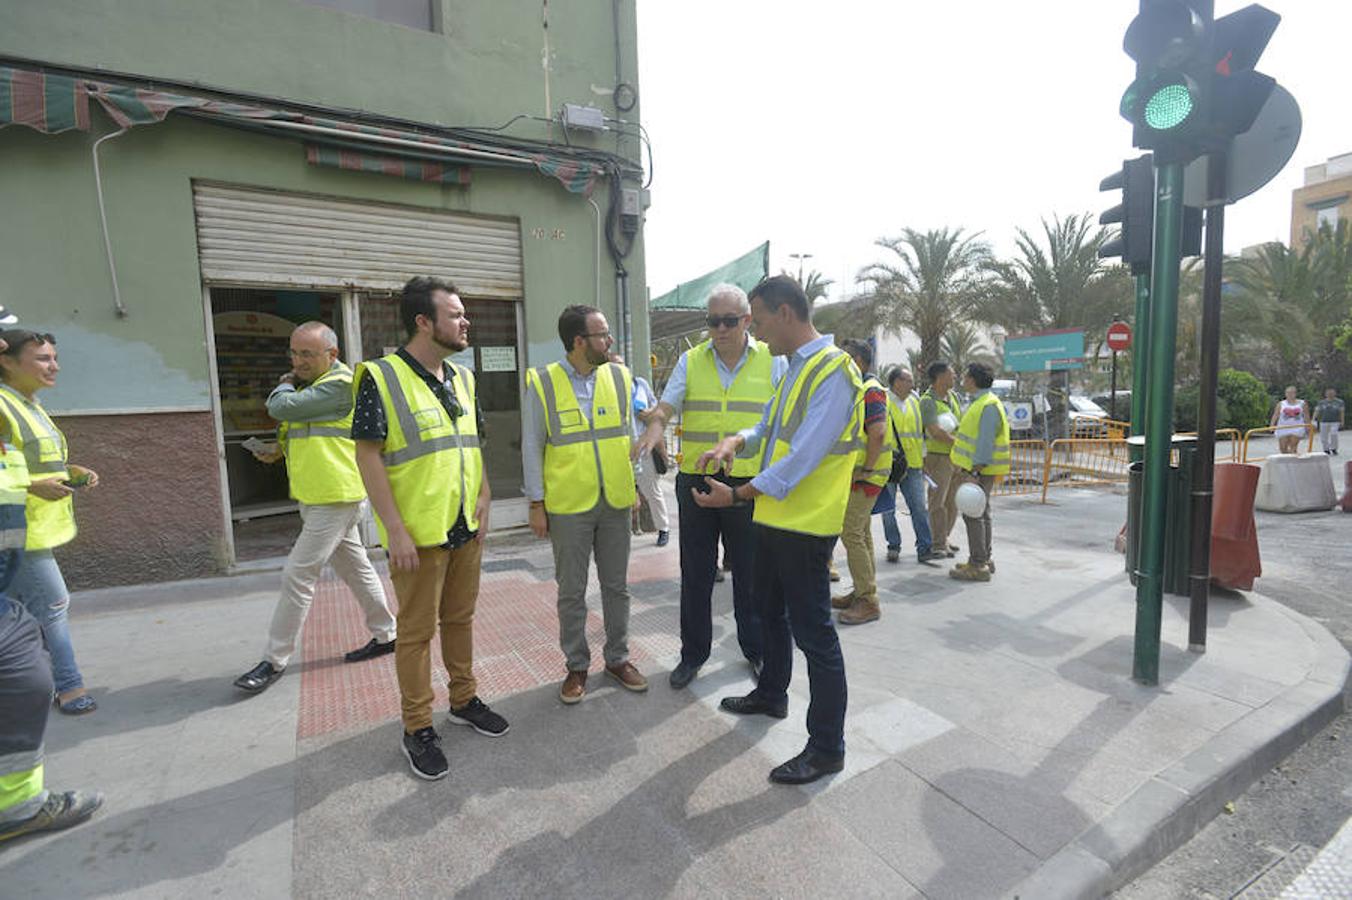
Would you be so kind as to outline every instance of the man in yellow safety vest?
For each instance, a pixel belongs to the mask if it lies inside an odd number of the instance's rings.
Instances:
[[[508,732],[508,722],[479,699],[473,668],[473,619],[479,590],[483,535],[487,532],[491,497],[481,449],[482,420],[472,371],[446,358],[469,347],[469,321],[455,286],[421,275],[404,284],[399,313],[409,340],[399,351],[360,365],[352,428],[358,468],[375,513],[378,529],[390,560],[390,575],[399,606],[395,667],[401,694],[402,749],[415,776],[432,781],[446,776],[449,767],[432,722],[431,643],[440,622],[442,656],[449,679],[450,723],[469,727],[492,738]]]
[[[967,366],[963,383],[964,390],[972,398],[959,424],[952,448],[952,462],[963,483],[976,483],[981,487],[986,500],[981,516],[964,515],[969,545],[969,560],[950,569],[950,576],[958,580],[987,582],[994,572],[991,545],[990,497],[997,480],[1010,472],[1011,459],[1009,427],[1002,402],[990,389],[993,382],[993,371],[983,363],[972,363]]]
[[[954,390],[956,374],[948,361],[938,360],[927,365],[926,376],[931,385],[919,396],[922,422],[926,435],[925,445],[924,470],[929,477],[927,503],[933,547],[952,558],[958,549],[949,542],[951,530],[956,521],[955,491],[960,481],[955,475],[950,456],[953,440],[952,431],[943,427],[946,422],[954,425],[961,419],[962,411],[961,403]]]
[[[284,567],[282,592],[273,614],[263,661],[234,681],[236,687],[248,693],[260,693],[281,675],[294,653],[322,571],[329,562],[361,606],[371,638],[365,645],[344,655],[347,663],[367,660],[393,652],[396,628],[381,582],[360,539],[357,526],[366,508],[366,492],[357,469],[351,431],[353,401],[352,372],[339,358],[336,332],[322,322],[312,321],[297,326],[291,334],[289,354],[293,365],[267,399],[268,414],[280,423],[278,449],[259,447],[252,451],[261,462],[273,463],[285,456],[291,497],[298,501],[303,526]]]
[[[919,398],[914,392],[913,374],[905,366],[895,366],[886,373],[890,391],[889,408],[890,429],[899,448],[894,460],[893,471],[883,495],[900,494],[906,505],[914,534],[918,561],[924,563],[947,558],[947,553],[933,547],[928,513],[926,508],[925,441]],[[893,499],[890,511],[882,511],[883,527],[888,546],[886,561],[895,562],[900,560],[901,538],[895,515],[895,499],[884,495],[884,500]]]
[[[764,663],[757,687],[746,696],[725,697],[720,705],[729,712],[785,718],[795,642],[805,655],[811,695],[807,715],[808,742],[803,752],[772,770],[769,778],[777,783],[802,784],[842,770],[844,763],[844,721],[847,693],[845,666],[831,614],[828,561],[841,531],[862,436],[863,386],[857,369],[829,335],[820,335],[811,323],[811,306],[799,283],[787,275],[764,279],[749,294],[755,332],[773,354],[787,356],[790,364],[757,425],[723,439],[696,462],[697,470],[730,470],[739,455],[760,454],[762,470],[748,482],[734,488],[714,478],[706,478],[708,493],[692,493],[696,504],[712,509],[753,502],[756,546],[754,592],[764,632]]]
[[[551,539],[555,563],[561,648],[568,673],[560,688],[560,701],[570,705],[583,700],[592,658],[586,637],[586,591],[590,561],[595,556],[606,638],[603,654],[606,673],[627,691],[646,692],[649,682],[629,660],[628,627],[631,600],[626,579],[631,540],[630,511],[637,499],[632,462],[633,376],[626,367],[607,361],[612,340],[606,317],[592,306],[566,306],[558,321],[558,333],[567,355],[561,361],[528,370],[523,408],[522,455],[525,494],[529,502],[529,524],[536,537]]]

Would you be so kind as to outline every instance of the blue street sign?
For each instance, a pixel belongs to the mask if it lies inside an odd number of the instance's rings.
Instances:
[[[1083,368],[1084,346],[1084,334],[1082,329],[1062,329],[1009,337],[1005,340],[1004,355],[1004,367],[1006,371],[1023,372],[1077,369]]]

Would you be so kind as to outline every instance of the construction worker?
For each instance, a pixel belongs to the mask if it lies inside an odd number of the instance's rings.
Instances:
[[[483,538],[488,529],[491,497],[481,449],[482,421],[472,370],[445,359],[469,347],[469,321],[455,285],[421,275],[404,284],[399,312],[409,340],[393,354],[360,364],[352,428],[358,468],[375,513],[380,537],[389,554],[391,580],[399,605],[395,665],[401,696],[402,750],[415,776],[429,781],[444,778],[449,768],[433,723],[430,645],[440,623],[442,656],[449,679],[450,724],[467,726],[482,735],[498,738],[509,730],[508,722],[479,699],[473,668],[473,620],[479,588]]]
[[[984,511],[980,516],[963,515],[968,535],[969,559],[950,570],[950,576],[958,580],[988,582],[994,570],[991,548],[990,498],[997,479],[1009,473],[1011,460],[1009,428],[1003,405],[998,397],[990,391],[994,375],[990,367],[981,363],[972,363],[967,366],[963,382],[964,391],[972,398],[959,424],[952,450],[952,463],[959,472],[960,483],[977,483],[985,495]]]
[[[844,625],[857,625],[877,620],[880,616],[871,520],[874,507],[890,475],[896,443],[891,432],[886,389],[872,370],[873,350],[865,341],[847,340],[841,346],[862,376],[864,394],[863,407],[864,440],[859,449],[841,534],[853,583],[850,592],[832,598],[831,606],[839,611],[838,622]]]
[[[712,588],[718,577],[718,545],[722,540],[725,563],[732,572],[733,608],[740,650],[756,675],[763,657],[763,636],[753,594],[754,535],[751,506],[711,509],[695,504],[691,490],[703,491],[705,473],[696,469],[697,460],[723,438],[757,423],[788,365],[783,356],[773,356],[766,345],[748,334],[751,316],[746,292],[731,284],[719,284],[712,289],[706,303],[709,339],[682,353],[634,451],[640,456],[663,442],[666,425],[679,414],[682,421],[682,455],[676,485],[680,527],[681,602],[680,607],[681,658],[668,679],[673,690],[687,687],[710,656],[712,644]],[[744,484],[761,471],[759,458],[736,459],[729,470],[712,476],[732,487]]]
[[[929,489],[927,501],[931,532],[934,549],[943,551],[948,558],[954,557],[958,549],[949,542],[949,537],[957,516],[954,494],[960,481],[955,478],[950,456],[953,440],[952,431],[943,427],[940,417],[947,413],[955,424],[962,418],[962,408],[959,399],[953,389],[957,376],[948,362],[940,360],[928,364],[926,376],[930,384],[920,397],[920,406],[925,436],[924,472],[929,476]]]
[[[29,834],[68,828],[88,819],[103,803],[102,793],[85,791],[49,792],[44,785],[43,743],[54,690],[53,675],[40,626],[23,605],[5,594],[24,555],[26,520],[25,508],[30,480],[24,455],[7,429],[0,435],[0,722],[5,723],[0,730],[0,843]],[[4,307],[0,305],[0,326],[13,327],[18,319]],[[8,348],[8,342],[0,337],[0,353]]]
[[[566,306],[559,318],[558,333],[566,353],[565,359],[527,371],[522,438],[523,475],[532,533],[551,539],[556,570],[560,640],[568,672],[560,688],[560,701],[570,706],[584,698],[592,658],[586,637],[586,591],[590,561],[595,557],[606,637],[604,652],[605,672],[627,691],[646,692],[649,682],[629,660],[628,627],[631,600],[626,580],[631,541],[630,510],[637,498],[631,460],[633,376],[626,367],[607,361],[612,339],[605,316],[592,306]]]
[[[736,487],[707,476],[707,493],[693,492],[695,503],[710,509],[754,502],[756,541],[754,592],[764,628],[764,665],[756,688],[747,695],[723,698],[721,708],[737,714],[786,718],[794,642],[806,657],[810,696],[807,718],[808,742],[801,753],[769,772],[772,782],[795,784],[811,782],[843,769],[845,749],[843,728],[847,699],[846,671],[833,619],[827,562],[843,525],[862,434],[863,384],[848,356],[812,326],[810,304],[798,283],[787,275],[764,279],[749,293],[755,331],[774,354],[787,356],[790,365],[759,422],[741,433],[724,438],[697,461],[697,468],[731,469],[738,455],[761,455],[762,469],[751,481]]]
[[[894,457],[893,473],[884,492],[900,493],[907,507],[913,530],[918,561],[924,563],[947,558],[947,553],[934,548],[925,497],[926,485],[924,468],[925,442],[919,399],[914,392],[914,380],[910,370],[902,366],[895,366],[886,374],[891,395],[888,408],[891,434],[903,452]],[[895,502],[892,513],[883,513],[883,528],[888,543],[887,562],[897,562],[900,556],[901,538],[895,515]]]
[[[283,376],[267,400],[268,415],[280,422],[278,449],[254,449],[255,457],[268,464],[285,457],[291,497],[297,501],[303,526],[283,570],[283,588],[272,618],[263,661],[234,681],[236,687],[248,693],[261,693],[282,674],[295,650],[325,564],[331,563],[362,608],[371,637],[365,645],[344,655],[347,662],[369,660],[395,651],[396,626],[382,584],[359,537],[358,524],[366,508],[366,492],[357,469],[351,433],[353,398],[351,369],[338,360],[338,341],[333,329],[314,320],[297,326],[290,337],[291,370]]]

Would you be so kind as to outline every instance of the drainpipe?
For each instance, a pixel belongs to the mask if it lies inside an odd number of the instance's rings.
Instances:
[[[101,177],[99,149],[104,142],[127,133],[127,128],[123,127],[117,131],[104,136],[95,141],[92,150],[92,155],[98,207],[105,249],[111,280],[115,308],[119,318],[125,318],[130,314],[121,298],[106,216]]]

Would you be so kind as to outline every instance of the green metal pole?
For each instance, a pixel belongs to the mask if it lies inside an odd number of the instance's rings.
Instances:
[[[1131,397],[1130,402],[1130,436],[1143,435],[1146,409],[1146,392],[1150,339],[1150,274],[1135,275],[1135,309],[1133,325]],[[1130,448],[1132,462],[1141,459],[1141,450],[1134,446]]]
[[[1183,164],[1171,163],[1157,168],[1152,265],[1148,389],[1149,394],[1145,409],[1145,446],[1136,602],[1136,617],[1133,678],[1146,685],[1158,684],[1168,479],[1172,431],[1173,400],[1183,207]]]

